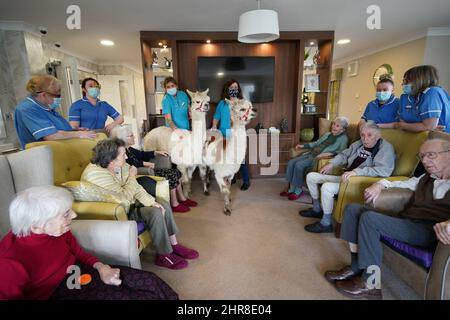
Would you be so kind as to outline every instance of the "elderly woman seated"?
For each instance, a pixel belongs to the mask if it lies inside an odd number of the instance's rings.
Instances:
[[[307,183],[313,202],[313,208],[305,211],[300,211],[301,216],[306,217],[323,218],[318,222],[304,226],[306,231],[315,233],[332,232],[333,228],[331,223],[331,219],[334,203],[334,196],[338,194],[340,181],[347,182],[351,176],[370,176],[389,177],[393,172],[395,165],[395,152],[393,146],[388,142],[382,139],[379,127],[373,121],[369,121],[361,125],[360,129],[361,139],[353,143],[350,147],[339,154],[317,172],[312,172],[307,175]],[[341,176],[328,175],[335,166],[346,166],[345,173]],[[321,191],[321,203],[319,200],[319,184],[322,184]]]
[[[432,139],[427,141],[421,146],[419,156],[427,172],[420,177],[414,177],[404,181],[393,181],[381,180],[365,190],[365,199],[367,204],[377,199],[382,189],[391,188],[406,188],[414,191],[413,201],[396,218],[373,210],[366,206],[358,204],[348,204],[345,209],[341,233],[341,238],[348,242],[351,255],[351,264],[341,269],[326,272],[325,277],[330,281],[334,282],[338,291],[353,298],[381,298],[381,282],[376,287],[368,280],[375,267],[380,268],[383,254],[380,239],[381,234],[415,246],[426,248],[434,248],[438,240],[445,244],[450,245],[450,142],[442,139]]]
[[[80,299],[87,300],[110,299],[178,299],[178,295],[164,282],[153,273],[147,272],[126,267],[117,267],[113,268],[100,262],[96,257],[85,252],[79,245],[70,230],[71,220],[77,216],[71,208],[73,200],[72,195],[65,189],[53,186],[42,186],[30,188],[18,194],[11,204],[9,210],[11,230],[0,242],[0,300],[7,299]],[[83,276],[72,281],[73,274],[67,274],[67,269],[72,266],[78,269]]]
[[[286,179],[289,183],[289,189],[280,193],[280,196],[288,197],[289,200],[298,200],[302,194],[302,188],[304,184],[304,178],[306,173],[313,165],[315,159],[319,159],[327,157],[334,156],[340,152],[347,148],[348,138],[345,131],[349,124],[348,118],[343,117],[338,117],[332,122],[331,132],[326,133],[315,142],[303,145],[297,145],[295,149],[309,149],[299,156],[289,161],[286,175]]]
[[[114,128],[111,133],[111,137],[119,138],[125,142],[126,146],[127,163],[137,168],[139,173],[148,174],[150,169],[152,169],[155,175],[166,178],[169,182],[171,207],[174,212],[185,212],[190,211],[190,207],[198,206],[196,202],[185,197],[183,191],[181,181],[181,172],[176,168],[155,168],[155,164],[150,161],[154,158],[156,154],[165,156],[169,156],[166,151],[150,151],[148,152],[139,150],[132,147],[135,143],[134,135],[129,125],[123,125]],[[154,194],[155,186],[155,182],[151,179],[145,176],[137,179],[138,183],[141,184],[148,193]]]
[[[106,190],[121,194],[126,197],[127,201],[132,204],[128,213],[128,217],[138,222],[144,222],[151,235],[156,251],[156,264],[170,269],[181,269],[187,267],[188,263],[185,259],[194,259],[198,257],[198,252],[178,244],[176,237],[178,229],[174,219],[170,205],[166,202],[162,200],[157,201],[149,194],[145,190],[136,180],[137,171],[136,167],[127,164],[126,146],[125,142],[116,138],[100,141],[93,150],[94,154],[90,164],[84,170],[81,177],[81,181],[86,181]]]

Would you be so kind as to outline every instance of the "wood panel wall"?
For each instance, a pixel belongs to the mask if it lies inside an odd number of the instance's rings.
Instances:
[[[255,127],[257,123],[262,123],[265,128],[272,126],[277,127],[283,118],[287,118],[289,125],[289,132],[295,132],[295,107],[298,96],[297,87],[298,83],[298,58],[300,45],[300,41],[284,41],[286,42],[258,44],[226,43],[216,43],[212,44],[200,43],[178,43],[177,50],[178,80],[181,88],[187,88],[194,91],[198,88],[197,79],[197,64],[199,56],[275,56],[274,85],[274,97],[273,102],[263,103],[253,103],[254,107],[258,109],[258,116],[247,127]],[[212,104],[212,109],[209,113],[209,119],[211,119],[216,106]],[[224,83],[229,79],[224,78]]]

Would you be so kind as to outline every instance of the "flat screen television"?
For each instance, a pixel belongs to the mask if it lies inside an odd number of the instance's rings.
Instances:
[[[217,56],[213,57],[198,57],[198,90],[204,90],[209,88],[209,94],[212,103],[220,101],[224,84],[230,79],[235,79],[240,83],[244,97],[254,103],[272,102],[274,91],[274,69],[275,61],[274,57],[252,57],[230,56]]]

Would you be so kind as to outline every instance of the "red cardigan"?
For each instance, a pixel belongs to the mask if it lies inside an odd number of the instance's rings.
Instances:
[[[68,267],[78,261],[92,267],[99,259],[85,252],[79,245],[73,234],[70,231],[58,237],[43,235],[32,234],[24,237],[18,237],[10,232],[0,241],[0,299],[48,299],[64,279],[67,275],[66,271]]]

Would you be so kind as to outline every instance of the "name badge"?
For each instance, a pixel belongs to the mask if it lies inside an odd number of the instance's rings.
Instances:
[[[405,106],[406,109],[412,109],[412,106],[410,105]]]

